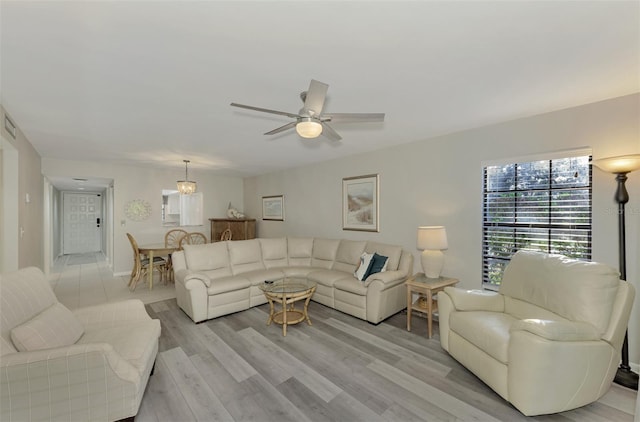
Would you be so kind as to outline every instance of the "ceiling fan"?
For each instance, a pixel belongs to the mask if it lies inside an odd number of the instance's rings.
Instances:
[[[257,111],[286,116],[296,120],[265,133],[265,135],[273,135],[295,127],[297,132],[301,137],[308,138],[316,138],[322,134],[332,141],[338,141],[343,138],[327,123],[354,122],[380,122],[384,121],[385,113],[332,113],[324,114],[322,113],[328,85],[312,79],[309,86],[308,90],[301,93],[300,96],[304,104],[297,114],[235,103],[229,104],[232,106]]]

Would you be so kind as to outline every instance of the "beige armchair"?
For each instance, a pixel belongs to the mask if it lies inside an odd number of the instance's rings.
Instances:
[[[31,267],[0,276],[0,421],[56,420],[119,420],[136,415],[157,355],[160,322],[150,318],[139,299],[88,307],[71,311],[58,302],[41,269]]]
[[[617,271],[603,264],[574,260],[562,256],[520,250],[512,258],[504,273],[499,293],[463,290],[458,288],[448,287],[438,294],[440,338],[442,347],[505,399],[527,416],[560,412],[576,408],[598,400],[609,389],[621,359],[621,349],[635,293],[633,286],[620,279]]]

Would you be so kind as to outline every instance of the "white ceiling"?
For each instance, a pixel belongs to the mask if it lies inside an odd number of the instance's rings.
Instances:
[[[231,175],[250,176],[423,139],[447,133],[612,98],[640,91],[640,1],[583,1],[412,1],[343,2],[333,1],[197,1],[43,2],[1,1],[1,101],[42,157],[123,163],[183,170],[182,159],[191,159],[190,168],[204,168]],[[229,107],[231,101],[295,113],[302,106],[298,94],[306,89],[311,78],[330,84],[325,112],[386,112],[385,123],[333,124],[344,140],[336,145],[322,138],[304,141],[292,130],[268,138],[263,133],[289,122],[288,118]]]

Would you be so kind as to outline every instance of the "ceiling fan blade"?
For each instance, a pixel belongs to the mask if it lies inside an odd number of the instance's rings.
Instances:
[[[327,124],[323,122],[324,123],[321,123],[323,128],[322,135],[323,135],[332,141],[340,141],[342,138],[336,131]]]
[[[291,122],[287,124],[277,128],[268,132],[264,133],[264,135],[271,135],[276,134],[295,127],[297,123],[298,122]]]
[[[318,81],[312,79],[310,83],[309,88],[306,94],[304,105],[304,109],[310,112],[310,115],[314,116],[318,116],[321,114],[324,104],[328,85]]]
[[[321,121],[340,122],[380,122],[384,121],[385,113],[332,113],[321,116]]]
[[[297,114],[296,114],[280,111],[252,106],[241,104],[236,103],[232,103],[229,105],[236,107],[263,112],[274,114],[281,115],[293,118],[296,118],[301,117]]]

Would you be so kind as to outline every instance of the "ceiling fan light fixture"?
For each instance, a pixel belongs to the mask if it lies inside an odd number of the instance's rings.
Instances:
[[[323,129],[321,123],[318,122],[309,117],[305,117],[300,119],[296,125],[296,130],[299,135],[304,138],[316,138],[321,134]]]
[[[185,164],[185,180],[181,180],[177,181],[177,188],[179,193],[183,195],[190,195],[196,191],[196,182],[192,181],[189,181],[188,176],[188,166],[189,160],[182,160]]]

